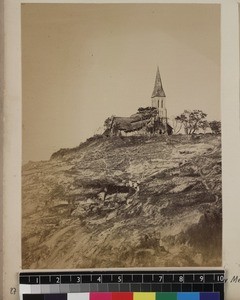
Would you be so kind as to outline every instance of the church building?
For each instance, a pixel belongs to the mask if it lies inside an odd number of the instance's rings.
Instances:
[[[160,75],[159,68],[157,70],[154,88],[151,98],[153,110],[148,108],[139,108],[138,112],[134,114],[129,117],[123,117],[113,116],[105,120],[105,124],[106,128],[104,134],[108,136],[116,136],[123,133],[126,134],[136,134],[134,133],[143,134],[149,133],[152,134],[166,134],[170,135],[173,133],[173,129],[168,123],[166,103],[166,96],[164,92]]]
[[[167,119],[166,97],[166,95],[163,88],[162,81],[160,75],[159,67],[157,67],[157,71],[156,76],[155,83],[153,91],[151,98],[152,102],[152,107],[154,107],[156,108],[158,112],[157,121],[160,122],[161,126],[163,130],[161,131],[168,133],[169,135],[172,134],[173,128],[168,124]]]

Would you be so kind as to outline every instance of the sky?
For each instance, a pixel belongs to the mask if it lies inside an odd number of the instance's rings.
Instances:
[[[207,113],[208,120],[220,120],[220,5],[216,4],[22,4],[22,93],[23,163],[49,159],[52,153],[62,148],[75,147],[99,131],[107,117],[112,115],[121,116],[128,116],[135,113],[139,107],[151,106],[151,95],[153,90],[157,67],[159,66],[163,86],[166,96],[166,105],[169,117],[173,117],[188,109],[200,109]]]

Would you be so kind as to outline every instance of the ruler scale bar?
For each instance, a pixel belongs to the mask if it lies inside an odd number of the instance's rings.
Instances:
[[[210,282],[214,283],[218,282],[224,282],[224,271],[211,271],[206,273],[200,272],[197,274],[190,271],[180,272],[173,272],[169,271],[161,272],[149,272],[146,271],[142,272],[134,272],[134,274],[127,272],[108,273],[106,272],[99,274],[99,272],[95,273],[85,272],[45,273],[46,272],[38,273],[20,273],[20,284],[35,284],[39,283],[43,284],[66,283],[66,279],[70,283],[99,283],[103,282],[107,283],[118,282],[118,283],[123,282],[129,283],[132,282],[136,283],[163,282],[167,283],[170,282],[178,282],[203,283]]]
[[[109,299],[104,298],[104,300],[118,300],[117,296],[126,293],[131,294],[134,300],[170,300],[176,296],[173,300],[224,300],[224,270],[210,270],[204,271],[199,271],[106,271],[102,272],[98,271],[93,271],[49,272],[42,272],[20,273],[19,277],[20,289],[20,295],[22,300],[32,300],[31,296],[40,297],[42,295],[44,300],[54,300],[55,295],[58,295],[58,300],[64,295],[71,300],[79,294],[89,299],[78,298],[78,300],[103,300],[100,296],[109,295]],[[94,295],[98,295],[98,299],[93,299]],[[151,294],[151,299],[145,298]],[[123,297],[120,300],[130,300]]]

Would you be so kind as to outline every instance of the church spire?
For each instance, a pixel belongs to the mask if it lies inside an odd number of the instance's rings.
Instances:
[[[159,70],[159,67],[157,67],[157,71],[156,76],[154,89],[152,94],[151,98],[158,97],[166,97],[165,93],[162,86],[162,83]]]

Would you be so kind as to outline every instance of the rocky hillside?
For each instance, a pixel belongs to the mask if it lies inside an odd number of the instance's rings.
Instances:
[[[108,138],[101,136],[93,137],[74,149],[63,149],[53,154],[49,161],[31,162],[23,166],[22,180],[23,214],[22,232],[23,246],[23,268],[75,268],[104,267],[143,267],[184,266],[217,266],[221,264],[221,144],[220,137],[208,134],[192,137],[183,135],[150,137],[146,136],[116,137]]]

